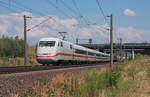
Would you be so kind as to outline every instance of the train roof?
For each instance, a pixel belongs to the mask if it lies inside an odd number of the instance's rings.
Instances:
[[[42,38],[38,41],[51,41],[49,40],[57,41],[61,39],[56,38],[48,37],[46,38]]]

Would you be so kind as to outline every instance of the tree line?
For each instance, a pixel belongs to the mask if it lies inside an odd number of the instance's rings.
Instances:
[[[24,45],[24,40],[18,38],[20,37],[16,36],[15,38],[9,37],[7,37],[3,35],[0,39],[0,57],[15,57],[13,58],[18,57],[23,57],[24,55],[24,46],[23,43]]]

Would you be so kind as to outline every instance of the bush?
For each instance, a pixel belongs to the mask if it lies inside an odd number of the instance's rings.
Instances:
[[[110,86],[117,86],[117,82],[118,82],[121,76],[121,67],[117,67],[115,68],[111,71],[110,72]]]

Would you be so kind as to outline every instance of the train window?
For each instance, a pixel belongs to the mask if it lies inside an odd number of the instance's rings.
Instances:
[[[63,47],[63,42],[61,42],[61,47]]]
[[[92,56],[96,55],[94,53],[90,52],[88,52],[88,55]]]
[[[72,45],[70,45],[70,49],[72,49]]]
[[[105,57],[105,55],[102,55],[102,57]]]
[[[55,46],[55,41],[40,41],[39,46],[42,47],[51,47]]]
[[[101,55],[100,54],[96,54],[96,56],[100,57]]]
[[[75,49],[75,53],[79,54],[83,54],[86,55],[87,53],[87,52],[83,50]]]

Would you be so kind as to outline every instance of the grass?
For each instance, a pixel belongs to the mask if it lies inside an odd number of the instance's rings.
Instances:
[[[8,58],[4,57],[6,58],[2,57],[4,58],[0,58],[0,66],[14,66],[12,65],[17,66],[21,66],[19,65],[23,64],[23,59],[21,58],[16,57],[18,58]]]
[[[137,56],[135,60],[122,63],[122,64],[116,67],[111,71],[106,71],[102,72],[96,71],[87,71],[80,75],[67,74],[69,75],[60,74],[53,78],[51,82],[39,80],[34,87],[30,88],[29,89],[23,96],[24,97],[150,97],[150,67],[149,69],[150,63],[150,56]]]
[[[150,63],[149,57],[150,58],[149,56],[139,56],[135,59],[137,60],[132,61],[125,67],[121,77],[117,84],[118,87],[114,89],[113,90],[111,93],[110,97],[146,97],[150,96],[150,95],[147,94],[148,90],[149,92],[150,84],[147,79],[148,77],[146,73],[148,71],[146,70],[148,65],[146,65]]]
[[[150,64],[147,69],[147,75],[150,81]]]

